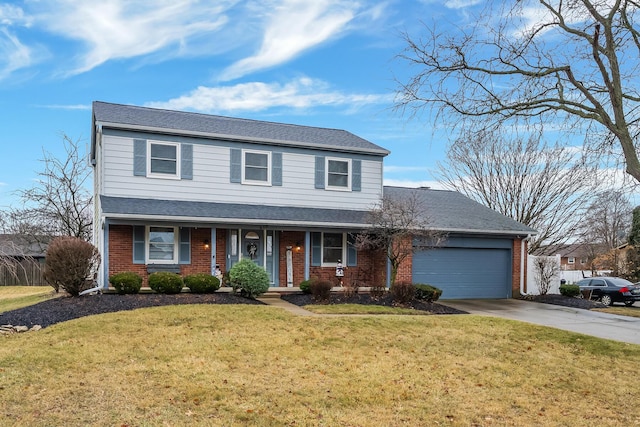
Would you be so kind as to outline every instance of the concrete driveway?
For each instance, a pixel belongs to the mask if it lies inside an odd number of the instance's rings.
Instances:
[[[512,299],[502,299],[500,300],[440,300],[439,303],[475,314],[499,317],[531,323],[613,340],[635,344],[640,344],[640,318],[629,317],[548,304]]]

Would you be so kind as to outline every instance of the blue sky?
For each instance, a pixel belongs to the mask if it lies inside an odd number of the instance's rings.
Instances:
[[[400,33],[418,31],[421,19],[428,21],[446,16],[451,21],[464,19],[465,8],[478,0],[428,1],[372,1],[308,0],[226,1],[166,0],[143,1],[123,0],[37,0],[0,2],[0,209],[16,203],[14,191],[31,187],[41,165],[42,149],[63,157],[61,132],[87,146],[90,138],[90,107],[93,100],[191,111],[305,125],[345,129],[392,151],[386,160],[384,176],[386,185],[434,185],[430,170],[443,158],[446,141],[435,134],[425,120],[409,120],[392,110],[396,78],[403,79],[412,71],[394,57],[404,48]]]

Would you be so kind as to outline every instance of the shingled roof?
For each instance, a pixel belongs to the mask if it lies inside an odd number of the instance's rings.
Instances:
[[[497,212],[469,198],[458,192],[445,190],[438,190],[423,188],[409,188],[385,186],[384,191],[385,196],[396,200],[410,197],[415,194],[424,209],[424,219],[435,229],[450,232],[459,232],[491,234],[508,234],[525,235],[537,233],[534,229]]]
[[[93,107],[92,159],[95,155],[95,128],[100,127],[133,130],[148,132],[191,136],[214,139],[219,139],[276,145],[302,147],[387,156],[389,151],[351,133],[344,130],[287,124],[178,111],[108,103],[95,101]]]
[[[210,223],[268,225],[345,228],[355,229],[366,227],[368,211],[255,205],[143,199],[101,196],[102,208],[107,217],[115,218],[148,220],[152,219]],[[385,196],[396,199],[410,197],[415,193],[423,205],[425,218],[432,228],[447,232],[471,233],[501,235],[521,235],[536,234],[535,230],[478,203],[455,191],[390,187],[384,187]]]

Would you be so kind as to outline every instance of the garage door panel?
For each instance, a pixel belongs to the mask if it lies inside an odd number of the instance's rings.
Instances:
[[[430,250],[415,252],[413,259],[413,283],[427,283],[443,289],[442,299],[487,298],[507,298],[511,296],[510,278],[511,274],[511,251],[504,249],[462,248],[438,248]]]

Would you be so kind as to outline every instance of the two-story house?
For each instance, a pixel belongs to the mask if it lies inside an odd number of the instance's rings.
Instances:
[[[224,272],[244,257],[251,259],[266,270],[274,286],[297,286],[302,280],[314,276],[333,280],[338,262],[347,267],[348,275],[384,284],[388,277],[386,257],[382,254],[355,250],[352,235],[368,227],[367,214],[386,190],[401,197],[405,189],[383,188],[383,161],[390,151],[343,130],[328,129],[106,103],[94,101],[91,148],[95,191],[95,243],[104,257],[98,283],[108,287],[108,277],[115,272],[134,271],[146,278],[152,271],[174,271],[184,275],[197,272],[213,272],[217,265]],[[402,271],[401,280],[430,279],[432,284],[442,287],[441,281],[447,281],[447,268],[454,267],[450,279],[462,270],[475,275],[465,277],[447,297],[473,296],[508,297],[521,285],[521,253],[525,246],[523,239],[534,231],[478,204],[455,192],[421,190],[436,226],[451,234],[447,244],[436,251],[447,260],[417,252]],[[498,262],[489,275],[474,270],[481,265],[470,260],[468,250],[492,252],[481,260]],[[491,290],[484,289],[482,283],[491,283]],[[448,254],[444,249],[459,249]]]

